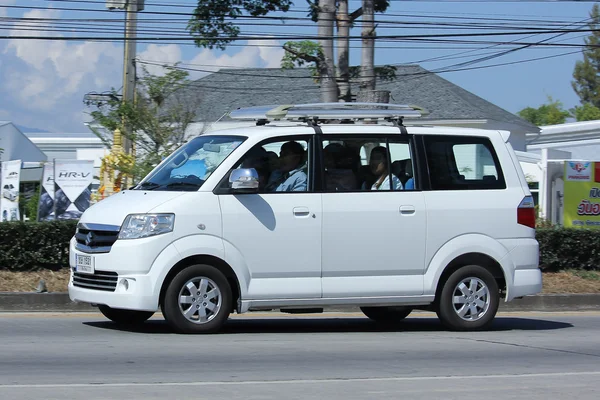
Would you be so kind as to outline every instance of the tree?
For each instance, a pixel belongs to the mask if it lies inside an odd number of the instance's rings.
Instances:
[[[130,133],[125,134],[134,144],[136,150],[135,159],[124,154],[107,158],[110,169],[114,169],[126,175],[131,176],[137,181],[145,176],[165,157],[171,153],[184,142],[186,129],[196,116],[196,108],[200,100],[199,92],[179,90],[191,85],[187,71],[178,70],[176,65],[164,67],[167,72],[162,76],[150,74],[146,68],[142,68],[143,73],[137,85],[136,102],[132,104],[120,101],[114,88],[108,102],[93,105],[96,109],[90,113],[94,120],[105,130],[91,129],[108,147],[113,147],[113,132],[127,123],[131,128]]]
[[[288,42],[283,46],[287,53],[282,62],[283,68],[291,68],[297,65],[310,64],[315,76],[320,82],[323,101],[336,101],[340,98],[350,102],[351,96],[349,83],[352,76],[352,69],[349,65],[349,34],[352,23],[363,14],[363,7],[348,15],[348,0],[307,0],[309,7],[309,15],[317,23],[319,39],[317,45],[307,42]],[[292,4],[290,0],[200,0],[187,27],[191,33],[198,47],[223,49],[239,36],[240,28],[235,25],[235,20],[245,14],[255,17],[261,17],[273,12],[287,12]],[[369,0],[375,12],[384,12],[389,5],[389,0]],[[334,25],[336,21],[338,29],[338,68],[337,72],[334,58]],[[389,77],[395,67],[387,66],[384,71],[383,77]],[[375,82],[374,75],[378,75],[376,69],[371,75],[371,80]],[[374,29],[369,30],[374,34]]]
[[[592,104],[590,103],[585,103],[581,106],[574,107],[571,111],[572,115],[576,118],[577,121],[581,121],[600,120],[600,109]]]
[[[349,14],[348,0],[335,0],[336,14],[330,19],[337,21],[337,49],[338,53],[337,66],[329,62],[329,58],[325,57],[324,44],[333,50],[333,38],[326,38],[319,41],[319,43],[307,40],[299,42],[290,41],[284,44],[285,55],[282,60],[282,68],[287,69],[308,64],[311,69],[316,80],[321,81],[322,95],[322,101],[351,101],[352,96],[350,84],[352,80],[357,78],[366,84],[367,88],[374,87],[376,77],[385,80],[394,80],[396,67],[392,66],[374,67],[374,26],[363,23],[363,27],[367,25],[367,30],[363,29],[363,36],[367,34],[366,43],[370,47],[366,51],[363,42],[363,49],[367,54],[371,55],[366,62],[363,54],[363,66],[366,66],[363,73],[363,67],[351,67],[349,61],[349,42],[350,30],[357,19],[364,16],[364,6]],[[317,23],[321,17],[319,12],[323,10],[324,4],[330,7],[331,0],[307,0],[309,4],[309,16]],[[369,8],[378,13],[385,12],[389,5],[389,0],[370,0]],[[326,73],[326,79],[331,76],[332,70],[336,71],[337,81],[327,80],[327,85],[334,86],[334,90],[328,86],[324,89],[322,74]],[[339,94],[335,100],[331,95],[334,91]],[[371,21],[373,17],[367,16]]]
[[[334,61],[334,22],[336,6],[335,0],[320,0],[318,19],[318,33],[322,56],[319,68],[319,75],[321,86],[321,97],[323,102],[337,102],[339,95],[339,89],[336,81],[336,77]]]
[[[338,0],[338,7],[337,25],[338,33],[337,45],[338,57],[338,64],[337,75],[340,94],[338,98],[346,102],[351,102],[350,71],[349,59],[350,45],[349,40],[350,30],[352,23],[352,17],[349,13],[349,7],[348,0]]]
[[[362,0],[363,10],[363,24],[361,36],[362,40],[361,78],[361,89],[366,90],[375,90],[376,81],[374,67],[375,35],[374,12],[374,0]]]
[[[563,109],[563,104],[559,101],[554,101],[549,95],[547,104],[544,104],[537,108],[527,107],[518,112],[519,116],[537,126],[551,125],[564,123],[571,114],[567,111]]]
[[[287,12],[292,4],[291,0],[198,0],[197,6],[188,24],[187,28],[191,33],[197,46],[211,49],[216,48],[224,50],[226,46],[237,38],[240,32],[240,28],[236,26],[233,21],[228,21],[225,19],[230,19],[234,20],[242,16],[244,12],[254,17],[266,16],[269,13],[278,11]]]
[[[574,90],[581,99],[582,104],[589,103],[600,108],[600,7],[595,3],[590,14],[590,21],[587,26],[593,31],[585,40],[586,46],[583,51],[584,57],[583,61],[577,61],[573,73],[574,81],[572,81],[572,86]]]

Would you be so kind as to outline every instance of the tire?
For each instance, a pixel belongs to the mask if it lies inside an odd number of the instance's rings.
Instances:
[[[138,325],[143,323],[151,317],[155,313],[148,311],[140,311],[121,309],[112,308],[104,305],[98,305],[99,309],[104,316],[110,320],[118,324],[125,325]]]
[[[411,307],[399,306],[394,306],[392,307],[360,307],[361,311],[370,319],[378,322],[398,322],[402,320],[408,316],[413,310]]]
[[[180,333],[216,333],[227,320],[232,309],[232,291],[224,274],[215,267],[208,265],[194,265],[184,269],[177,274],[169,284],[166,290],[162,308],[165,319],[174,330]]]
[[[449,329],[459,331],[472,331],[489,329],[498,310],[500,296],[497,282],[491,273],[481,266],[472,265],[463,267],[452,273],[444,284],[438,299],[436,313],[443,324]]]

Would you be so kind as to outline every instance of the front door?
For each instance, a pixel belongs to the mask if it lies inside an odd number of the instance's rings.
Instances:
[[[249,271],[249,283],[247,300],[292,299],[321,298],[321,223],[322,219],[321,194],[313,191],[309,168],[311,159],[310,138],[299,137],[285,140],[278,139],[263,143],[249,151],[239,165],[257,169],[261,178],[261,189],[259,194],[219,195],[223,225],[223,233],[227,259],[236,260]]]
[[[364,139],[353,137],[324,137],[324,170],[323,222],[322,289],[324,298],[409,296],[423,294],[423,277],[425,264],[426,212],[423,193],[414,184],[412,151],[408,141],[388,140],[384,137]]]

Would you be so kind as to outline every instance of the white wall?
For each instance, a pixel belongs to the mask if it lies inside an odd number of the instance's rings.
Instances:
[[[94,168],[100,168],[101,164],[101,158],[105,156],[108,152],[108,150],[102,149],[76,149],[76,160],[94,160]]]

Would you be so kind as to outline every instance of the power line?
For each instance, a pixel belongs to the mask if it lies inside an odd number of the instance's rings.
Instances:
[[[389,16],[404,17],[430,18],[432,14],[443,14],[440,18],[452,19],[465,17],[454,16],[448,15],[449,13],[432,12],[428,11],[422,16],[411,14],[396,14],[387,12],[381,13]],[[194,1],[190,4],[180,4],[168,3],[146,2],[146,6],[186,8],[195,8],[198,1]],[[105,1],[97,0],[44,0],[48,2],[94,4],[105,4]],[[496,14],[457,13],[453,13],[456,15],[492,15],[496,18],[478,17],[468,17],[467,19],[503,20],[511,20],[516,21],[518,19],[498,18]],[[284,13],[306,13],[310,10],[291,7],[288,11],[278,11]],[[518,21],[527,22],[534,22],[539,20],[533,19],[521,19]],[[555,23],[562,24],[567,23],[563,21],[554,21]],[[503,14],[503,16],[512,16],[509,14]],[[543,17],[546,18],[555,18],[553,17]],[[529,15],[532,16],[539,17],[536,15]],[[523,15],[515,15],[521,17]],[[306,19],[310,19],[308,16]]]
[[[376,37],[376,40],[412,40],[446,38],[492,37],[501,36],[505,36],[524,35],[532,32],[524,31],[512,32],[487,32],[465,33],[454,33],[398,35],[381,35]],[[112,40],[120,40],[122,37],[93,37],[77,36],[61,37],[39,36],[0,36],[1,39],[25,39],[30,40],[34,39],[45,40],[89,40],[93,39]],[[536,34],[575,33],[585,33],[600,32],[600,29],[548,29],[546,30],[537,30]],[[329,36],[305,35],[283,35],[279,38],[287,40],[299,40],[338,39],[337,35]],[[218,39],[225,40],[264,40],[264,39],[251,36],[222,36]],[[162,37],[142,38],[138,38],[144,40],[190,40],[190,37],[167,38]],[[362,40],[362,36],[350,35],[348,40]],[[521,43],[525,45],[530,43]],[[566,44],[561,46],[567,46]],[[577,44],[576,46],[582,46]]]
[[[276,16],[269,15],[259,16],[252,16],[248,15],[235,18],[231,18],[231,22],[236,21],[242,18],[263,19],[286,20],[297,20],[312,21],[311,17],[298,17]],[[52,7],[51,10],[65,11],[82,12],[107,13],[114,13],[115,11],[104,9],[75,8],[69,7]],[[175,12],[163,11],[151,11],[145,10],[140,14],[153,15],[169,15],[193,17],[194,13]],[[534,22],[540,22],[540,20],[530,19],[516,19],[494,18],[480,18],[472,17],[467,19],[482,20],[487,20],[521,22],[529,23]],[[10,5],[6,5],[5,8],[20,9],[25,9],[29,10],[36,9],[47,10],[50,8],[44,7]],[[403,17],[426,18],[431,19],[431,16],[423,16],[412,14],[397,14],[385,13],[384,15],[395,17]],[[443,15],[435,18],[444,19],[466,19],[463,17],[458,17]],[[546,21],[553,23],[562,24],[569,23],[564,21]],[[123,10],[119,13],[127,13],[128,11]],[[358,20],[354,23],[361,23]],[[378,23],[380,20],[376,20]]]
[[[421,75],[455,72],[479,69],[489,68],[501,66],[518,64],[542,60],[560,57],[580,53],[580,51],[572,51],[556,55],[552,55],[521,60],[482,66],[463,68],[450,68],[453,66],[443,67],[435,70],[411,73],[405,73],[397,74],[396,78],[400,77],[423,76]],[[211,74],[247,77],[257,77],[273,79],[309,79],[313,80],[313,76],[295,76],[281,75],[255,74],[242,72],[226,71],[219,70],[215,71],[197,68],[193,68],[181,67],[177,65],[172,65],[171,68],[187,71],[202,72]],[[137,62],[141,64],[158,66],[162,67],[166,64],[138,59]]]
[[[566,34],[560,33],[551,37],[543,39],[539,41],[534,45],[525,45],[507,50],[501,51],[495,54],[486,56],[460,63],[452,65],[451,68],[463,67],[486,61],[503,56],[535,46],[548,42]],[[591,18],[587,18],[585,19],[565,26],[565,28],[575,25],[585,25],[586,22],[591,20]],[[529,38],[535,35],[531,35],[526,37],[521,38],[521,40]]]
[[[227,81],[218,81],[219,86],[203,83],[203,78],[190,82],[186,87],[197,89],[205,89],[220,93],[232,93],[230,92],[245,94],[280,92],[280,88],[247,87],[241,86],[226,86]],[[465,68],[449,69],[440,72],[428,71],[423,71],[408,73],[401,73],[396,76],[396,79],[418,79],[428,75],[442,73],[457,72],[503,66],[530,62],[565,56],[578,53],[579,51],[574,52],[569,52],[556,55],[535,58],[511,62],[502,63],[491,65]],[[318,93],[319,87],[316,85],[294,86],[295,90]],[[280,79],[291,78],[288,76],[278,76],[266,77],[269,79]],[[243,74],[255,77],[265,77],[265,74]],[[223,73],[224,71],[212,72],[216,75]],[[313,79],[311,76],[305,78]],[[173,67],[177,69],[184,69],[182,68]],[[385,82],[380,83],[385,86]]]
[[[513,29],[539,29],[535,27],[545,27],[549,30],[548,25],[564,26],[566,22],[561,23],[538,21],[529,22],[527,27],[522,25],[523,21],[509,21],[518,25],[513,26],[507,22],[503,23],[463,22],[442,22],[429,20],[427,21],[401,21],[393,20],[379,19],[375,21],[379,27],[389,29],[396,26],[407,27],[436,27],[440,29],[443,27],[463,28]],[[299,18],[264,16],[242,16],[235,19],[231,18],[226,18],[226,22],[235,22],[235,25],[251,25],[247,21],[277,20],[278,21],[295,21],[294,23],[287,22],[276,24],[271,22],[272,26],[299,26],[312,27],[316,26],[314,22],[306,18]],[[50,21],[60,23],[70,22],[93,23],[123,23],[123,18],[110,19],[104,18],[65,18],[35,17],[1,17],[4,19],[16,22],[23,21]],[[190,19],[160,18],[151,18],[147,19],[139,18],[140,23],[160,23],[167,22],[175,24],[188,24]],[[355,24],[358,28],[362,25],[362,21],[356,21]],[[296,21],[306,22],[304,25]],[[260,25],[256,21],[252,24]],[[266,24],[265,22],[261,22],[260,24]]]

